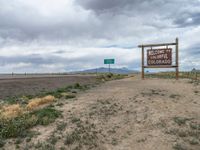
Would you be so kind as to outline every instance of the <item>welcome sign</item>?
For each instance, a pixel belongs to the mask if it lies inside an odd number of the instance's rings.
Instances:
[[[165,65],[172,65],[172,49],[170,48],[166,48],[164,49],[151,49],[147,50],[147,64],[148,66]]]

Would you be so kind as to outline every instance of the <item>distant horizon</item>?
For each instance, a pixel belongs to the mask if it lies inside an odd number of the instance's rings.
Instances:
[[[101,69],[105,69],[109,70],[108,67],[100,67],[96,68],[90,68],[83,70],[66,71],[64,72],[6,72],[2,73],[1,71],[0,75],[6,74],[11,75],[13,74],[11,73],[17,74],[21,74],[19,75],[24,74],[60,74],[75,73],[91,70]],[[145,72],[149,71],[147,72],[151,73],[164,72],[175,72],[175,69],[146,69]],[[141,69],[131,69],[124,67],[118,68],[120,67],[112,67],[109,69],[113,70],[111,69],[128,69],[130,71],[141,72]],[[193,68],[189,69],[191,70],[179,70],[179,72],[191,72]],[[199,70],[200,70],[200,69],[196,68],[194,69]],[[97,71],[98,73],[98,70]]]

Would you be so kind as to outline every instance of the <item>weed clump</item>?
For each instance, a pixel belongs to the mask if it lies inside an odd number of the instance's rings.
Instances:
[[[98,79],[100,82],[104,81],[102,82],[107,81],[116,80],[125,78],[127,75],[125,74],[117,74],[110,73],[106,74],[102,74],[97,77],[97,81]]]
[[[194,138],[192,139],[190,139],[189,142],[191,145],[195,145],[199,144],[198,140]]]
[[[173,119],[175,123],[176,123],[180,126],[185,124],[186,122],[187,120],[188,122],[188,118],[180,117],[174,117]]]
[[[61,116],[61,112],[56,110],[52,108],[47,107],[42,109],[34,111],[30,113],[19,116],[15,118],[9,119],[2,119],[0,122],[0,137],[4,138],[19,137],[17,136],[24,137],[27,135],[28,131],[28,129],[36,125],[47,125],[55,121],[55,119]]]
[[[34,145],[35,150],[36,149],[43,150],[55,150],[55,146],[46,142],[39,142],[38,140],[38,143]]]
[[[173,135],[178,139],[180,139],[180,141],[175,143],[173,146],[173,149],[178,150],[184,150],[188,149],[189,146],[192,149],[193,146],[194,148],[198,145],[199,147],[200,131],[200,126],[199,121],[194,118],[178,117],[177,116],[173,118],[173,122],[175,122],[175,124],[172,124],[176,126],[176,128],[168,129],[165,133]]]
[[[42,98],[35,98],[30,101],[26,107],[28,110],[32,110],[40,106],[45,104],[52,103],[55,99],[55,97],[50,95],[46,96]]]
[[[181,96],[176,94],[171,94],[169,97],[173,99],[175,98],[179,98]]]
[[[69,94],[70,95],[66,95],[65,98],[67,99],[71,99],[77,97],[75,95]]]
[[[55,121],[55,119],[61,116],[61,112],[55,109],[48,107],[43,109],[42,109],[34,112],[30,114],[33,115],[34,115],[38,118],[36,123],[40,125],[47,125]]]
[[[78,83],[75,83],[74,88],[76,89],[80,89],[81,87],[82,86]]]
[[[174,150],[187,150],[187,148],[183,145],[179,143],[176,143],[173,147]]]
[[[23,113],[23,109],[21,108],[19,104],[13,104],[15,105],[3,106],[1,111],[0,109],[1,118],[2,117],[4,119],[8,119],[13,118]]]
[[[1,148],[5,145],[5,141],[1,138],[0,139],[0,148]]]
[[[73,116],[72,121],[71,119],[72,123],[76,125],[75,129],[72,131],[67,133],[67,136],[66,134],[64,144],[70,147],[76,147],[76,149],[95,149],[93,148],[97,147],[97,142],[98,138],[97,133],[95,130],[95,125],[93,124],[91,124],[87,121],[82,121],[81,119],[74,117]]]
[[[112,78],[113,74],[111,73],[110,73],[105,76],[108,78]]]
[[[57,130],[62,131],[66,128],[67,124],[68,123],[63,122],[65,123],[61,123],[57,124]]]

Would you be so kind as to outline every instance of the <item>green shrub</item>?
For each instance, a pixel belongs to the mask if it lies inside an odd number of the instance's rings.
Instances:
[[[66,91],[66,89],[64,88],[59,88],[54,92],[58,93],[62,93]]]
[[[114,74],[110,73],[105,76],[108,78],[112,78],[114,76],[112,75]]]
[[[18,137],[18,136],[22,137],[26,137],[26,136],[28,132],[27,128],[28,129],[36,125],[47,125],[55,121],[55,119],[61,115],[61,112],[56,110],[52,108],[46,107],[47,108],[40,109],[28,114],[25,114],[21,116],[8,120],[1,120],[0,123],[0,137],[5,138]]]
[[[82,87],[79,83],[75,83],[73,88],[77,89],[81,89]]]
[[[184,125],[186,122],[187,120],[188,122],[188,118],[180,117],[174,117],[173,119],[175,123],[177,123],[180,127],[180,125]]]
[[[187,148],[183,145],[179,143],[176,143],[173,147],[173,149],[178,150],[187,150]]]
[[[62,131],[66,128],[67,124],[67,123],[64,122],[62,123],[57,124],[57,130]]]
[[[42,125],[47,125],[55,121],[55,119],[59,117],[60,115],[61,117],[61,112],[57,110],[52,108],[46,107],[46,108],[39,110],[36,111],[32,113],[32,115],[36,115],[37,119],[38,117],[37,124]]]
[[[0,148],[1,148],[5,145],[5,141],[1,138],[0,139]]]
[[[74,95],[66,95],[65,98],[67,99],[71,99],[77,97]]]

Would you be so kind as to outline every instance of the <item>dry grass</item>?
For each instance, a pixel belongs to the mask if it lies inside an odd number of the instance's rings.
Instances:
[[[55,97],[50,95],[40,98],[35,98],[31,100],[30,101],[27,105],[25,110],[22,106],[21,106],[18,104],[9,105],[3,106],[0,107],[0,118],[5,119],[11,119],[19,116],[23,114],[28,110],[29,112],[29,110],[33,110],[37,108],[42,105],[52,103],[55,99]]]
[[[32,110],[42,105],[51,103],[55,101],[55,97],[50,95],[40,98],[35,98],[31,100],[30,101],[27,105],[27,107],[26,105],[27,110]]]
[[[13,118],[18,116],[22,114],[23,113],[23,109],[22,106],[21,108],[19,104],[15,104],[13,105],[5,106],[4,105],[0,111],[1,117],[7,119]]]

